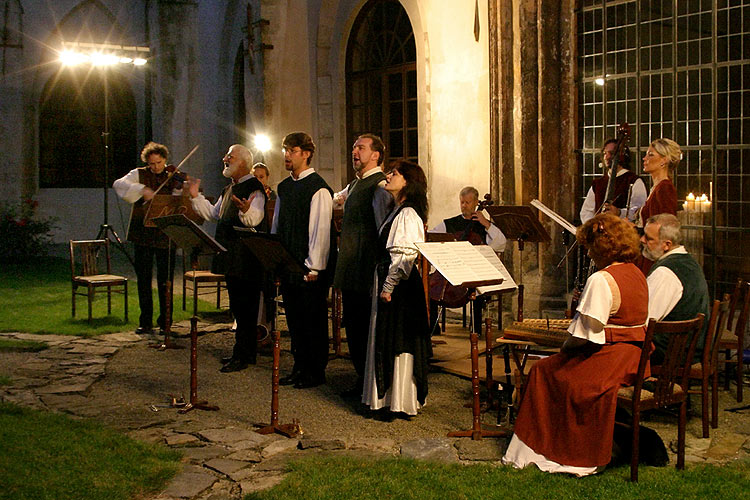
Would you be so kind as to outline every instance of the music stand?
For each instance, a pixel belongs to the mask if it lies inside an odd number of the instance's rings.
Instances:
[[[503,437],[508,435],[507,431],[489,430],[482,429],[481,422],[480,388],[479,375],[479,365],[478,334],[475,330],[472,320],[470,337],[472,374],[472,428],[467,430],[453,431],[448,433],[448,437],[470,437],[474,440],[480,440],[484,437]],[[428,246],[435,243],[418,244],[417,247],[422,257],[428,261],[453,285],[458,285],[468,288],[473,317],[475,304],[474,299],[477,287],[499,285],[505,280],[496,278],[456,283],[440,271],[440,266],[435,260],[431,260]],[[439,245],[452,245],[466,242],[444,242]],[[482,255],[477,252],[478,256],[484,259]],[[466,265],[471,265],[471,262],[466,262]]]
[[[333,352],[328,359],[333,359],[345,357],[350,358],[350,353],[343,354],[341,349],[342,341],[341,331],[343,311],[342,300],[342,291],[332,285],[331,287],[332,331],[332,338],[330,342],[332,344]],[[343,208],[333,209],[332,222],[336,232],[336,244],[339,245],[343,221]]]
[[[256,232],[248,228],[234,227],[240,235],[242,243],[246,245],[260,263],[265,272],[272,275],[276,284],[277,298],[279,294],[279,277],[285,274],[298,274],[303,275],[308,272],[306,267],[288,252],[281,242],[277,235]],[[299,427],[295,418],[292,424],[279,424],[278,414],[279,408],[279,380],[280,358],[280,332],[278,326],[278,309],[277,307],[273,330],[272,396],[271,403],[271,419],[270,424],[256,424],[260,427],[256,432],[263,434],[277,433],[289,437],[295,437],[299,432]]]
[[[500,229],[508,240],[515,240],[518,244],[520,255],[521,269],[518,282],[518,298],[519,304],[517,321],[523,321],[523,295],[524,291],[523,278],[523,254],[525,242],[543,242],[547,243],[551,241],[549,234],[540,222],[530,206],[490,206],[486,208],[496,226]]]
[[[423,285],[425,295],[427,304],[428,322],[432,332],[438,324],[438,318],[430,318],[430,287],[429,283],[430,269],[430,265],[428,260],[424,256],[420,254],[420,266]],[[425,237],[426,242],[451,242],[456,241],[455,235],[451,233],[430,232],[426,232]],[[441,302],[438,307],[437,316],[441,316],[445,317],[445,306]],[[445,344],[445,341],[439,340],[432,340],[433,345]]]
[[[486,208],[494,223],[502,232],[508,240],[514,240],[518,243],[520,267],[518,283],[518,298],[517,321],[523,321],[524,286],[523,281],[523,250],[526,242],[538,243],[542,242],[547,243],[551,241],[550,236],[530,206],[499,206],[493,205]],[[503,350],[503,354],[507,388],[506,395],[508,420],[512,423],[513,419],[512,385],[509,347],[506,345]],[[499,329],[502,330],[502,325],[499,320]],[[498,318],[502,318],[501,311]]]
[[[182,214],[152,218],[153,222],[185,253],[190,255],[191,266],[193,270],[197,270],[199,255],[213,255],[227,250],[196,224]],[[197,395],[197,323],[198,319],[195,315],[190,319],[191,325],[191,344],[190,381],[190,402],[183,408],[177,411],[181,413],[186,413],[194,409],[210,410],[214,411],[220,409],[216,406],[209,405],[207,401],[199,401]],[[169,327],[165,333],[164,347],[168,347],[170,342],[169,337]]]

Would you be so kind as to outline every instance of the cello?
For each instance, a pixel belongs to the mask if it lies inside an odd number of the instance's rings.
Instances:
[[[468,303],[470,297],[469,290],[465,287],[458,285],[451,285],[438,271],[434,271],[429,277],[429,299],[437,302],[445,307],[454,308],[461,307]],[[468,241],[474,245],[478,245],[485,244],[480,229],[483,228],[482,224],[476,220],[472,220],[463,231],[459,231],[454,233],[456,241]],[[494,204],[490,194],[486,194],[483,200],[479,202],[475,212],[479,212]]]

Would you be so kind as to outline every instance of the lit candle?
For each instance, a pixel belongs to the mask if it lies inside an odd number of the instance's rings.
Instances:
[[[711,202],[709,201],[707,196],[706,194],[702,194],[697,202],[699,206],[700,212],[710,212],[710,206]]]
[[[695,196],[691,191],[686,197],[686,210],[689,211],[695,211],[696,207],[695,206]]]
[[[711,180],[709,183],[709,194],[708,192],[709,201],[712,201],[713,191],[713,184]]]

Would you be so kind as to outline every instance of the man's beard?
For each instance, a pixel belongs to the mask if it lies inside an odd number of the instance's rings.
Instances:
[[[656,261],[663,256],[665,252],[660,248],[653,250],[647,246],[644,245],[642,251],[642,255],[648,259],[654,261]]]
[[[229,164],[225,164],[222,174],[224,177],[228,178],[232,178],[237,169],[236,167]]]

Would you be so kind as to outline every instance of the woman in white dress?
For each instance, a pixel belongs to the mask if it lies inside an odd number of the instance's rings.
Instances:
[[[379,229],[379,254],[374,279],[374,290],[362,401],[373,410],[389,407],[391,412],[398,412],[415,416],[424,403],[427,393],[427,378],[430,343],[425,296],[418,268],[415,264],[418,254],[415,243],[424,241],[424,225],[427,218],[426,178],[422,169],[415,162],[399,161],[388,176],[385,189],[394,196],[395,206]]]

